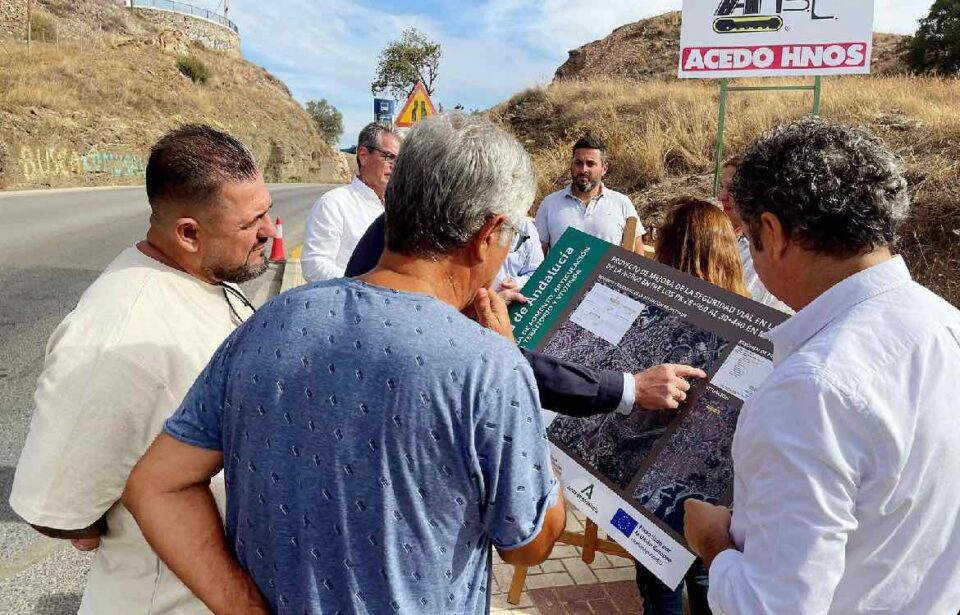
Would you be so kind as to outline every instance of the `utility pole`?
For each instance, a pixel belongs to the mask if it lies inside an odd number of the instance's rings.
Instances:
[[[224,0],[224,11],[223,15],[225,19],[229,19],[229,0]]]
[[[26,13],[26,17],[28,52],[28,56],[31,55],[32,47],[32,16],[33,0],[27,0]]]

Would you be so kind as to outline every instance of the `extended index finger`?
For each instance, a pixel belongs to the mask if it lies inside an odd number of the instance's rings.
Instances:
[[[707,374],[702,370],[691,366],[681,365],[669,365],[674,371],[675,375],[681,378],[706,378]]]

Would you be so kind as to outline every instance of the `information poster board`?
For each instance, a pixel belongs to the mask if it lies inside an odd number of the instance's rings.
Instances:
[[[547,413],[552,457],[567,499],[669,586],[677,587],[696,557],[686,547],[678,517],[688,497],[726,505],[732,501],[731,441],[741,406],[772,370],[772,345],[761,336],[788,316],[574,229],[569,228],[522,290],[531,303],[512,306],[511,318],[519,345],[592,368],[635,373],[663,363],[688,364],[705,370],[709,378],[694,385],[680,410],[656,412],[634,410],[629,416],[613,413],[580,419]]]
[[[870,72],[874,18],[874,0],[683,0],[679,78],[720,78],[865,74]]]

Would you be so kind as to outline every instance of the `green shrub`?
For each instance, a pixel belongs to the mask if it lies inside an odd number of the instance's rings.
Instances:
[[[931,8],[928,16],[922,19],[915,35],[906,39],[900,48],[909,67],[916,73],[930,73],[953,76],[960,76],[960,0],[936,0]]]
[[[56,39],[56,25],[51,17],[43,13],[37,12],[33,12],[31,15],[30,25],[31,37],[34,42],[46,42],[53,43]]]
[[[191,79],[195,83],[204,84],[212,77],[212,71],[206,64],[194,55],[180,55],[177,60],[177,67],[180,72]]]

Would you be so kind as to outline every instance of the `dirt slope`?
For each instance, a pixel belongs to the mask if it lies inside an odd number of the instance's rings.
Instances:
[[[18,188],[134,184],[142,182],[143,167],[150,145],[168,129],[187,122],[206,122],[236,134],[253,149],[269,181],[304,181],[337,182],[349,179],[345,160],[321,139],[307,114],[293,98],[285,85],[262,68],[224,53],[208,50],[174,30],[161,30],[109,0],[39,1],[44,28],[53,23],[60,29],[61,43],[58,48],[53,37],[34,45],[31,53],[16,34],[0,29],[0,188]],[[177,70],[177,58],[186,54],[194,55],[210,67],[213,77],[205,84],[196,84]],[[87,33],[82,53],[75,34],[82,29]]]

